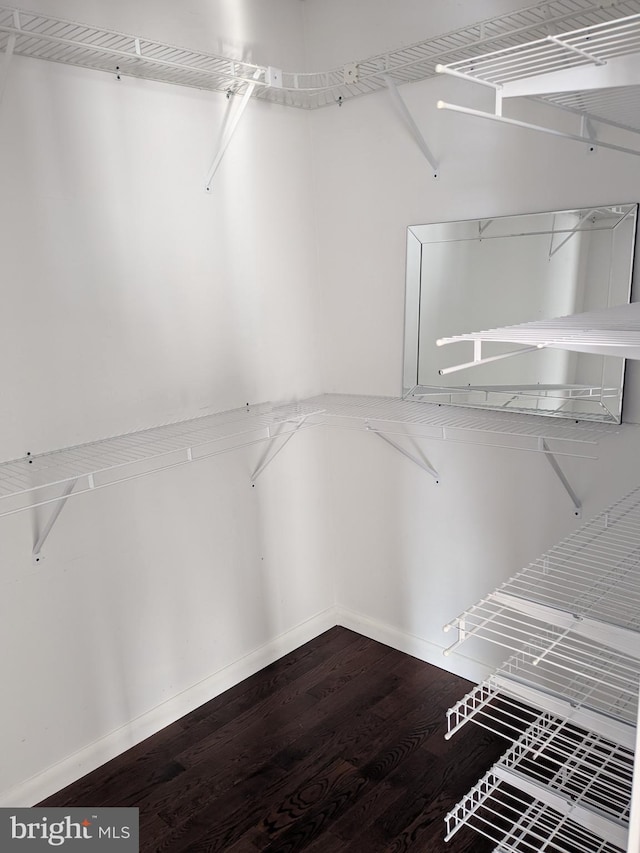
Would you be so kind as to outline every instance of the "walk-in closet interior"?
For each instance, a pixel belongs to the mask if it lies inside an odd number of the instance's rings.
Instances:
[[[640,853],[640,770],[634,770],[640,669],[640,319],[634,303],[634,259],[640,190],[640,0],[182,0],[30,0],[24,7],[0,6],[0,674],[0,806],[32,806],[337,624],[474,682],[448,713],[448,739],[468,722],[505,737],[504,755],[442,820],[443,836],[477,832],[503,853]]]

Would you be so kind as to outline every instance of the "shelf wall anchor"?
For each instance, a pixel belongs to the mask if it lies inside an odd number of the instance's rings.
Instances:
[[[400,93],[395,83],[388,74],[382,75],[394,103],[399,110],[417,144],[433,170],[433,177],[437,179],[439,165],[426,142],[411,113]]]
[[[33,547],[32,555],[34,564],[38,564],[44,559],[41,552],[44,545],[53,527],[66,503],[77,483],[79,479],[75,479],[70,481],[66,484],[62,494],[56,502],[46,523],[38,535]]]
[[[285,434],[281,432],[271,436],[267,449],[250,478],[252,486],[261,474],[297,433],[307,420],[308,414],[300,418],[293,430]],[[281,444],[275,451],[271,452],[274,440],[284,437],[284,441]]]
[[[217,171],[234,134],[245,111],[251,97],[256,87],[258,79],[263,71],[259,69],[253,74],[253,79],[248,85],[243,95],[242,100],[229,126],[223,135],[219,149],[214,159],[207,175],[205,188],[208,193],[211,189],[211,183],[215,174]]]
[[[367,430],[376,435],[402,455],[406,457],[420,468],[430,475],[439,483],[439,474],[430,464],[421,452],[421,458],[413,454],[380,431],[367,424]]]

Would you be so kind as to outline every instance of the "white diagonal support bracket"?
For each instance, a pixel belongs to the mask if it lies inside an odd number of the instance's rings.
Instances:
[[[253,76],[253,81],[249,83],[244,93],[240,104],[229,126],[225,132],[221,141],[219,149],[214,159],[207,175],[205,187],[206,191],[210,191],[213,178],[219,167],[242,117],[248,105],[250,99],[256,87],[258,79],[262,73],[262,70],[257,70]]]
[[[309,415],[305,415],[300,418],[293,430],[286,433],[278,433],[270,437],[270,440],[267,449],[250,478],[251,484],[254,484],[258,478],[268,466],[283,449],[304,424]],[[284,441],[272,452],[273,443],[279,438],[284,438]]]
[[[8,80],[10,65],[14,53],[16,42],[16,35],[12,33],[9,35],[5,52],[0,67],[0,105],[2,102]]]
[[[429,463],[425,458],[420,458],[413,454],[391,439],[382,432],[368,425],[366,429],[376,435],[402,455],[406,457],[420,468],[429,474],[439,483],[439,474]]]
[[[568,481],[557,460],[544,438],[539,439],[541,449],[554,472],[572,501],[574,508],[574,516],[581,517],[582,513],[581,502]]]
[[[427,144],[410,111],[400,93],[395,83],[390,76],[385,74],[383,78],[387,86],[393,101],[398,108],[418,146],[432,168],[434,178],[438,178],[438,172],[439,164]]]
[[[70,481],[66,484],[62,494],[57,500],[47,521],[34,544],[32,554],[34,563],[39,563],[42,559],[41,551],[52,529],[67,501],[78,481],[78,478]]]

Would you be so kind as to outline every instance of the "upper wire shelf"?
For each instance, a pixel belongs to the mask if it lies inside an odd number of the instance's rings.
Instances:
[[[509,580],[498,589],[504,593],[584,617],[588,616],[611,624],[640,630],[640,489],[639,487],[574,532]]]
[[[344,67],[318,72],[283,72],[275,86],[267,66],[162,43],[149,39],[4,6],[0,8],[0,50],[6,51],[10,36],[15,38],[14,53],[102,71],[204,89],[241,94],[255,81],[254,97],[289,106],[311,109],[380,90],[387,86],[383,75],[388,75],[398,84],[418,81],[434,75],[436,64],[465,61],[480,49],[507,49],[559,30],[598,25],[640,11],[640,0],[624,0],[606,5],[592,0],[548,0],[517,11],[355,62],[357,73],[348,76]]]
[[[548,452],[546,441],[557,441],[562,453],[592,457],[580,450],[585,446],[591,446],[620,428],[605,424],[562,422],[523,415],[502,415],[492,412],[465,412],[457,408],[405,401],[401,399],[347,395],[322,395],[283,405],[261,404],[209,415],[41,454],[34,454],[0,464],[0,517],[67,498],[69,494],[53,495],[45,491],[51,487],[74,483],[73,496],[260,442],[288,436],[298,431],[318,426],[334,426],[364,430],[373,429],[386,434],[420,435],[432,439],[482,443],[513,449]]]
[[[464,341],[485,342],[505,342],[541,348],[548,347],[572,351],[636,359],[640,358],[640,303],[630,303],[598,310],[481,331],[462,334],[439,339],[438,346]]]
[[[547,34],[542,38],[523,44],[490,52],[457,62],[447,63],[447,69],[463,74],[479,81],[499,86],[519,80],[556,71],[596,64],[603,64],[612,58],[634,54],[640,51],[640,14],[633,14],[626,17],[588,25],[558,34]]]
[[[304,401],[309,406],[323,409],[325,424],[336,427],[357,429],[379,427],[390,433],[397,427],[402,428],[402,434],[419,434],[428,438],[453,441],[480,443],[484,445],[544,452],[543,442],[547,440],[558,441],[556,455],[585,455],[585,448],[615,433],[621,427],[614,425],[588,421],[561,420],[511,412],[503,414],[495,411],[468,410],[453,406],[388,397],[357,395],[326,394]]]

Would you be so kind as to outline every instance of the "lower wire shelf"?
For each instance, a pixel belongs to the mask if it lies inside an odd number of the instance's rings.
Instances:
[[[610,652],[600,659],[601,668],[597,680],[592,674],[554,666],[552,661],[543,661],[534,667],[532,655],[525,648],[505,662],[495,673],[467,694],[447,712],[448,739],[465,724],[471,721],[509,739],[516,738],[544,712],[579,726],[626,748],[633,749],[635,742],[635,728],[637,716],[640,661],[629,659],[620,660],[620,656]]]
[[[496,853],[587,853],[624,853],[626,846],[626,831],[624,827],[619,828],[619,839],[614,841],[604,838],[596,831],[584,823],[586,808],[579,811],[570,804],[552,806],[530,792],[526,792],[511,784],[510,775],[501,773],[499,769],[486,774],[474,788],[446,817],[447,833],[445,839],[449,841],[460,828],[467,826],[497,844]],[[594,815],[593,823],[600,826],[598,816]]]
[[[470,721],[514,742],[510,749],[446,817],[448,840],[464,825],[492,840],[496,853],[624,853],[627,848],[631,815],[640,668],[640,490],[635,490],[446,626],[458,630],[458,639],[447,653],[472,636],[510,650],[513,654],[496,672],[461,699],[448,713],[448,739]]]

